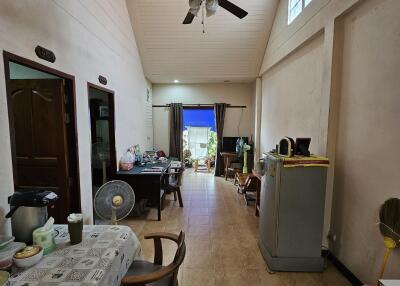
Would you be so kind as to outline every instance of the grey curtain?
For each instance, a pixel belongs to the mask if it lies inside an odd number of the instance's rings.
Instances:
[[[225,116],[227,104],[225,103],[215,103],[214,106],[215,120],[215,124],[217,135],[217,152],[215,168],[215,176],[220,176],[224,174],[224,164],[223,159],[220,153],[222,150],[222,145],[223,133]]]
[[[170,124],[170,137],[169,152],[169,156],[177,158],[181,161],[183,161],[183,143],[182,139],[183,125],[183,108],[182,103],[171,103],[170,106],[169,116]]]

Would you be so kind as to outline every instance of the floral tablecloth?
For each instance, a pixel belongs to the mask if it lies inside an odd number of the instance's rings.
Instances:
[[[127,226],[89,225],[85,225],[83,229],[83,239],[81,243],[76,245],[70,245],[67,225],[55,225],[55,239],[57,246],[56,250],[44,256],[39,263],[28,269],[14,269],[11,276],[6,285],[9,286],[53,286],[57,285],[68,286],[120,285],[121,280],[124,276],[133,260],[142,259],[142,252],[140,243],[137,237],[131,229]]]

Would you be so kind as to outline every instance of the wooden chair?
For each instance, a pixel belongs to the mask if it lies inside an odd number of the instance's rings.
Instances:
[[[186,253],[185,234],[182,230],[179,235],[168,233],[156,233],[145,236],[145,239],[153,239],[155,250],[154,263],[143,261],[134,261],[131,265],[126,275],[122,280],[122,286],[178,286],[178,282],[177,278],[180,265],[182,264]],[[163,260],[163,256],[161,239],[167,239],[176,242],[178,246],[174,259],[168,266],[162,266]]]
[[[242,185],[239,184],[238,189],[238,193],[239,193],[243,194],[247,205],[249,202],[250,201],[254,201],[256,200],[256,196],[258,185],[258,178],[251,174],[249,174],[245,181],[246,182]]]
[[[207,172],[211,172],[211,160],[213,160],[209,157],[205,157],[207,158],[200,159],[196,159],[194,162],[194,171],[196,172],[200,171],[207,170]],[[201,161],[202,163],[199,162]]]
[[[172,193],[174,194],[174,201],[176,201],[178,197],[180,207],[183,207],[183,203],[181,193],[180,187],[182,182],[182,178],[184,170],[184,167],[182,167],[177,170],[179,171],[173,171],[169,170],[169,172],[165,173],[164,182],[164,189],[167,194]]]
[[[242,168],[243,168],[243,164],[237,161],[235,162],[231,162],[229,166],[226,171],[227,171],[227,178],[233,176],[234,180],[234,184],[236,185],[236,178],[235,180],[236,174],[237,172],[241,172]]]
[[[249,175],[250,174],[244,174],[240,171],[236,171],[234,179],[234,185],[237,186],[238,186],[238,193],[240,188],[240,187],[245,185],[247,179]]]

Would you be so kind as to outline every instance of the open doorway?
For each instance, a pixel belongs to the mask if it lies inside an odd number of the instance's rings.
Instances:
[[[4,51],[3,53],[5,70],[10,134],[13,169],[14,185],[15,190],[43,189],[55,192],[59,197],[53,208],[49,209],[49,215],[53,216],[57,223],[65,223],[69,212],[80,212],[79,170],[78,166],[75,115],[74,77]]]
[[[184,108],[183,113],[183,148],[185,165],[188,167],[194,167],[196,172],[197,171],[205,170],[211,173],[211,167],[214,165],[217,145],[217,139],[215,125],[215,117],[213,108],[191,108]]]
[[[92,186],[93,198],[99,187],[114,177],[116,170],[116,159],[115,136],[114,103],[114,92],[110,90],[88,83],[88,95],[90,116],[91,134],[91,159],[92,181]],[[95,221],[97,220],[95,212]]]

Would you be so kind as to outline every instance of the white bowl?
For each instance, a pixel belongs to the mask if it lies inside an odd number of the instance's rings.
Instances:
[[[0,270],[5,270],[10,269],[13,263],[13,257],[15,253],[26,246],[26,244],[25,243],[15,242],[11,242],[0,250]]]
[[[32,256],[25,258],[16,258],[14,255],[13,260],[14,262],[17,267],[22,268],[27,268],[32,266],[39,262],[43,256],[43,247],[39,246],[40,247],[40,251],[36,254]]]

